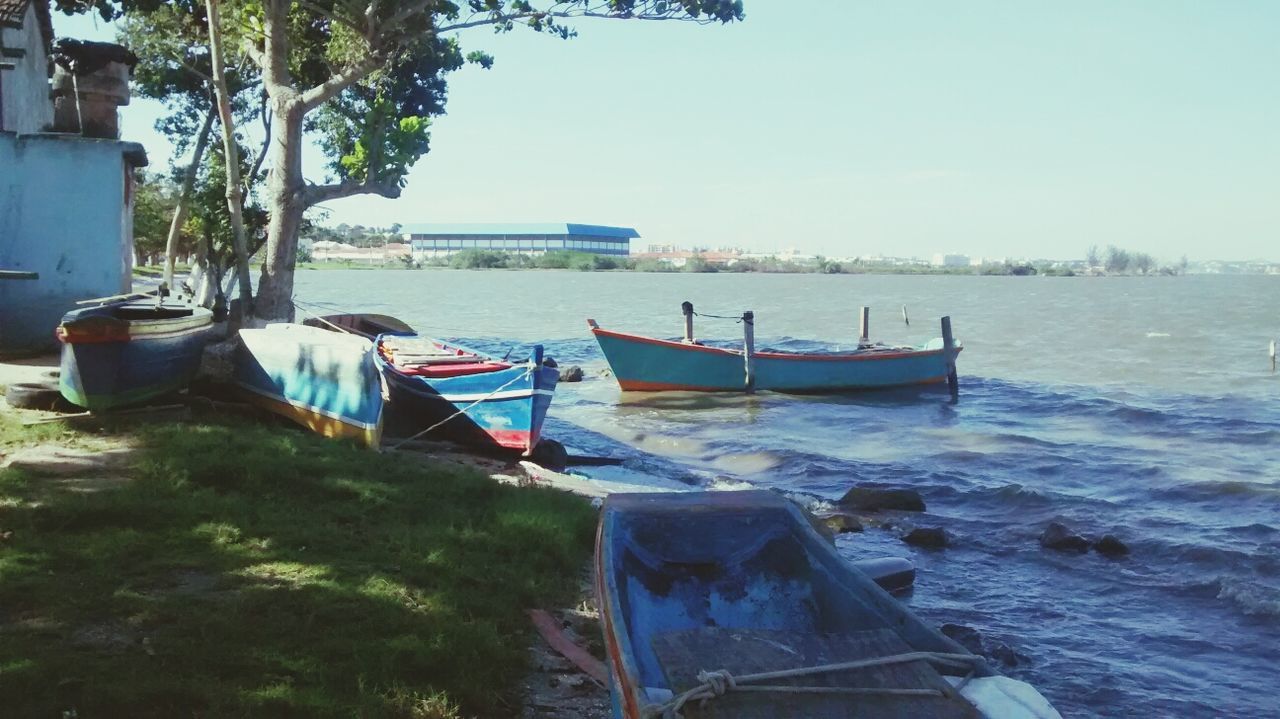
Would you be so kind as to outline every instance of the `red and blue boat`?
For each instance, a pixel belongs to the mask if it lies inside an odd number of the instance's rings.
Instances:
[[[523,362],[509,362],[466,347],[416,335],[390,334],[378,336],[375,359],[387,384],[389,396],[389,423],[397,435],[444,439],[482,448],[516,450],[530,456],[539,442],[543,424],[558,380],[558,369],[545,358],[542,345],[535,346],[530,357]]]
[[[213,315],[208,309],[179,303],[158,305],[153,301],[122,301],[74,310],[64,315],[55,333],[62,344],[59,386],[64,399],[92,411],[103,411],[142,403],[185,388],[197,373],[204,347],[213,337]]]
[[[369,447],[378,447],[381,439],[384,403],[381,379],[373,359],[373,342],[354,334],[332,332],[299,324],[278,323],[259,329],[240,330],[233,376],[247,401],[327,437],[349,439]]]
[[[961,348],[958,343],[950,351],[941,337],[917,347],[894,347],[882,345],[862,345],[850,352],[814,353],[751,350],[711,346],[697,342],[654,338],[604,329],[593,320],[587,322],[623,391],[678,391],[733,392],[765,390],[789,393],[837,392],[947,383]]]

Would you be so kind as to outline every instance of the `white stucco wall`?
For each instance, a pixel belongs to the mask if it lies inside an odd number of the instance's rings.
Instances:
[[[0,90],[3,94],[3,116],[0,129],[22,133],[42,132],[52,124],[53,113],[48,75],[48,59],[36,14],[32,4],[28,4],[23,22],[23,29],[0,28],[0,35],[3,39],[2,45],[7,48],[19,48],[25,50],[25,57],[5,59],[15,65],[15,69],[1,71]]]

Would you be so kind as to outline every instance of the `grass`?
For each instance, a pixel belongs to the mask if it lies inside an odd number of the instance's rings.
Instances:
[[[11,716],[414,717],[498,716],[515,714],[513,690],[525,671],[529,630],[524,610],[573,597],[590,544],[595,514],[583,501],[557,492],[501,486],[478,473],[370,452],[307,434],[251,424],[202,423],[121,428],[140,448],[130,484],[92,494],[57,491],[49,481],[23,471],[0,470],[0,543],[0,705]],[[16,429],[0,423],[0,438],[11,443]]]

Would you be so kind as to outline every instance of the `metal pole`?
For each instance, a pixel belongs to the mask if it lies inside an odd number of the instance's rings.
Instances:
[[[684,317],[684,332],[683,341],[690,344],[694,343],[693,328],[694,307],[690,301],[684,301],[681,306]]]
[[[744,332],[744,358],[745,380],[745,391],[749,394],[754,392],[754,370],[753,365],[754,343],[754,311],[745,311],[742,316]]]
[[[904,304],[902,307],[902,316],[905,324],[909,326],[910,323],[908,315],[907,306]]]
[[[859,331],[859,344],[864,344],[869,342],[869,306],[861,307]]]
[[[941,317],[941,325],[944,347],[944,355],[946,359],[947,379],[949,390],[953,398],[958,398],[958,379],[955,360],[956,356],[954,339],[952,333],[951,320],[949,316]]]
[[[1272,373],[1276,372],[1277,364],[1277,340],[1271,340],[1269,347],[1269,354]]]

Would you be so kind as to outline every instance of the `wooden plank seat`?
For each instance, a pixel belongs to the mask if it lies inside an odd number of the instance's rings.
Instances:
[[[733,690],[703,703],[693,701],[681,710],[686,719],[757,719],[790,717],[906,719],[925,716],[940,719],[976,719],[981,716],[926,659],[829,673],[767,680],[760,683],[772,686],[934,690],[938,693],[932,696],[879,693],[805,693]],[[880,629],[842,634],[811,634],[765,630],[709,627],[655,635],[651,643],[669,685],[677,696],[703,683],[697,677],[701,671],[726,670],[735,676],[840,663],[909,653],[913,651],[893,630]]]

